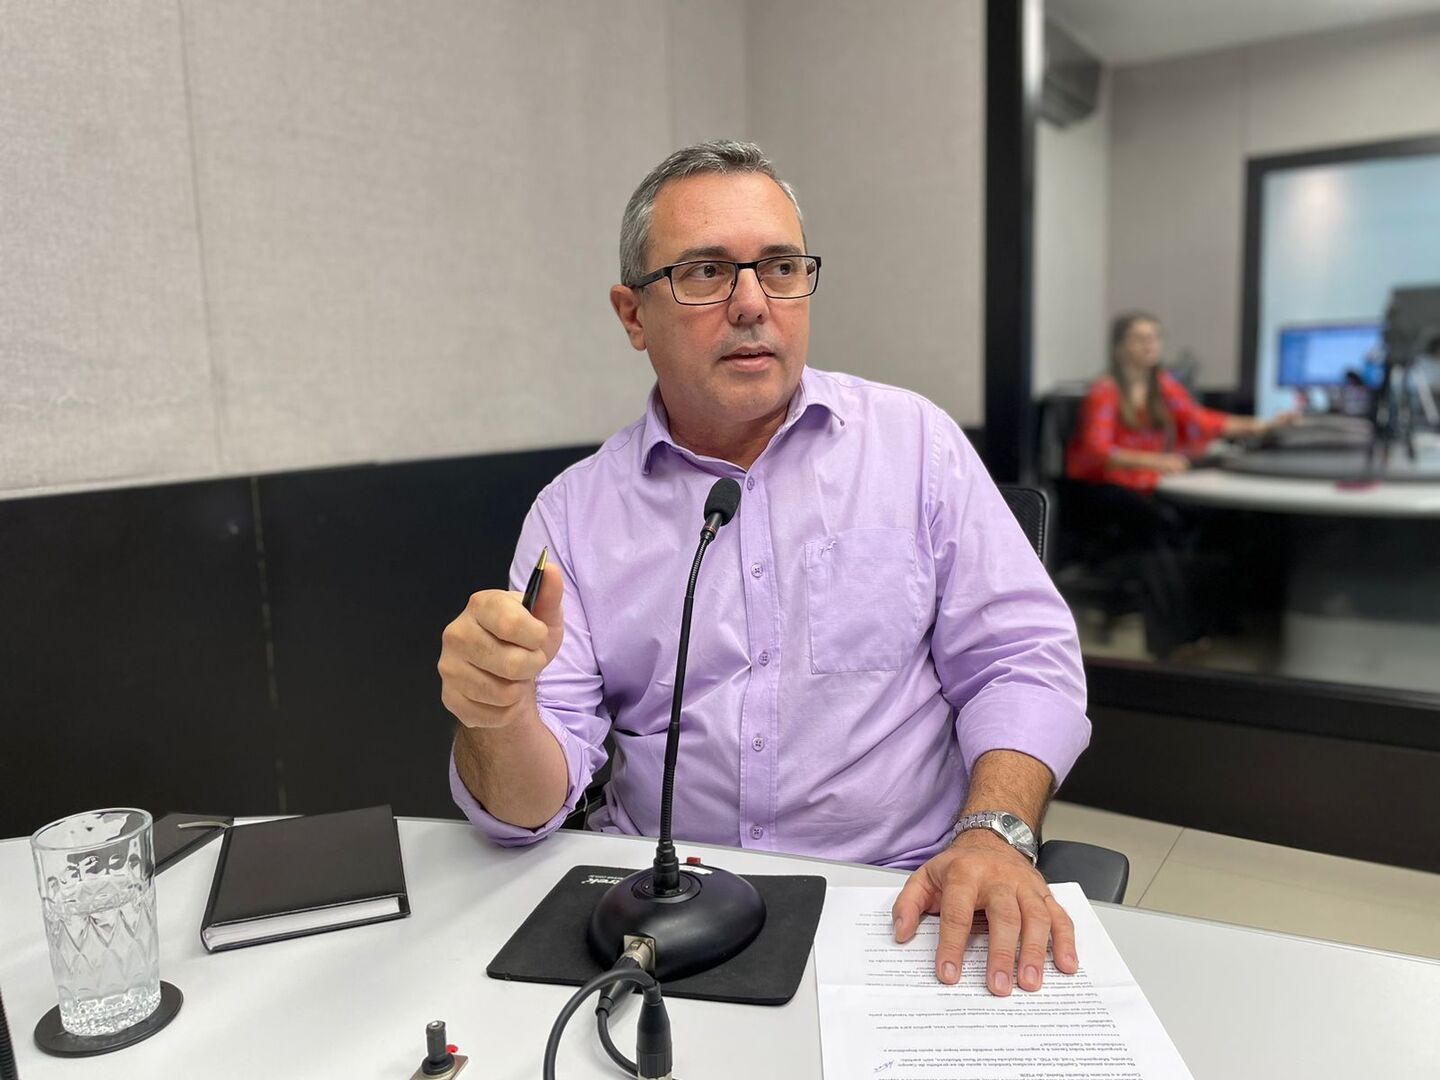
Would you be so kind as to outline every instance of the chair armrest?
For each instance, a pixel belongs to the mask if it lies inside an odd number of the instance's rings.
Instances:
[[[1071,881],[1078,882],[1089,900],[1119,903],[1123,901],[1128,882],[1129,862],[1125,854],[1109,849],[1076,841],[1052,840],[1044,843],[1040,849],[1037,867],[1048,883]]]

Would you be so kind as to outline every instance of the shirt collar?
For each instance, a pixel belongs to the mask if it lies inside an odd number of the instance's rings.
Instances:
[[[828,375],[816,372],[807,365],[790,403],[786,419],[772,438],[772,443],[813,410],[827,411],[843,427],[846,421],[840,410],[838,386]],[[664,445],[682,454],[690,453],[676,443],[671,436],[657,383],[649,395],[642,435],[641,455],[642,473],[649,474],[655,448]]]

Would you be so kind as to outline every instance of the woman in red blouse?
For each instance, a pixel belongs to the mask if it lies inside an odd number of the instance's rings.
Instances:
[[[1164,371],[1161,361],[1162,338],[1158,319],[1139,311],[1121,315],[1112,322],[1110,370],[1092,385],[1084,401],[1075,430],[1067,448],[1066,475],[1074,480],[1098,484],[1112,484],[1142,492],[1153,492],[1161,477],[1186,470],[1216,436],[1235,437],[1261,435],[1273,425],[1253,418],[1224,413],[1199,406],[1180,383]],[[1274,423],[1288,422],[1288,415]]]
[[[1117,554],[1128,556],[1140,585],[1148,651],[1161,658],[1234,618],[1226,610],[1224,578],[1197,555],[1197,526],[1194,517],[1153,494],[1161,477],[1188,470],[1216,436],[1239,437],[1263,434],[1272,424],[1201,407],[1161,365],[1162,338],[1158,320],[1142,311],[1119,315],[1112,324],[1109,372],[1090,387],[1066,452],[1066,510],[1078,529],[1106,534]],[[1289,423],[1288,415],[1273,423]]]

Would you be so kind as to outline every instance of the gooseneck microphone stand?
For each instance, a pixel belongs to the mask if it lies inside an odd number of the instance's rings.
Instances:
[[[659,839],[652,868],[635,873],[610,888],[593,911],[587,941],[596,960],[608,968],[635,939],[652,942],[655,978],[663,981],[696,973],[719,964],[741,952],[760,932],[766,919],[765,903],[754,886],[744,879],[714,867],[679,864],[672,837],[672,813],[684,683],[695,589],[703,556],[719,530],[738,510],[740,487],[728,477],[713,485],[705,506],[705,520],[685,593],[663,778]]]
[[[740,486],[728,477],[713,484],[705,505],[705,520],[685,595],[663,777],[660,836],[653,865],[610,887],[591,915],[587,938],[591,953],[605,970],[576,991],[552,1025],[543,1066],[544,1080],[554,1079],[556,1056],[565,1025],[584,1000],[596,991],[602,992],[596,1012],[598,1034],[609,1057],[628,1075],[647,1080],[670,1080],[674,1048],[659,981],[701,972],[739,954],[762,931],[766,916],[764,901],[751,883],[724,871],[694,863],[680,867],[672,838],[672,811],[684,680],[695,589],[703,555],[721,527],[734,517],[740,501]],[[637,1026],[636,1061],[628,1060],[609,1038],[608,1021],[621,993],[637,985],[645,996]]]

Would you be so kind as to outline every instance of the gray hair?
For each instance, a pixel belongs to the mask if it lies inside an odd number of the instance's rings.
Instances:
[[[730,140],[715,140],[691,145],[673,153],[651,171],[632,194],[623,215],[620,238],[621,283],[632,287],[646,272],[645,262],[655,201],[661,188],[670,181],[703,174],[759,173],[772,179],[790,200],[803,227],[803,217],[793,188],[777,176],[773,165],[755,143]]]

